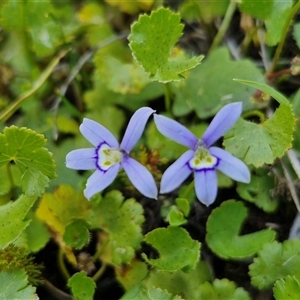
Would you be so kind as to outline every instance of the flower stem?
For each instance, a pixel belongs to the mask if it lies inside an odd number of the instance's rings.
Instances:
[[[276,49],[275,54],[273,58],[272,64],[270,68],[267,73],[269,74],[273,73],[274,69],[275,69],[279,58],[282,52],[282,51],[285,41],[288,31],[290,24],[295,15],[298,11],[300,8],[300,1],[298,1],[294,6],[290,12],[286,20],[284,25],[279,43]]]
[[[96,282],[103,274],[106,269],[107,264],[106,263],[102,261],[102,264],[98,271],[92,276],[92,279]]]
[[[266,117],[265,116],[261,111],[257,110],[253,110],[245,113],[243,113],[242,117],[245,118],[253,117],[257,117],[259,118],[261,123],[264,123],[266,121]]]
[[[71,277],[70,274],[67,269],[64,261],[64,253],[62,249],[60,248],[59,247],[58,258],[58,262],[59,268],[61,272],[61,273],[65,279],[66,281]]]
[[[221,25],[216,35],[210,48],[209,52],[212,52],[220,43],[224,37],[227,30],[229,26],[233,16],[234,12],[236,8],[236,2],[231,0],[228,6],[228,7]]]
[[[188,198],[188,196],[193,188],[194,188],[194,180],[192,180],[188,186],[186,188],[181,196],[183,198],[189,199]]]

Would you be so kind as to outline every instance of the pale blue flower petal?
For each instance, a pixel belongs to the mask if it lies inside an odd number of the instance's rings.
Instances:
[[[189,166],[188,163],[190,159],[194,156],[194,151],[192,150],[188,150],[183,154],[170,166],[167,169],[164,173],[162,177],[161,182],[160,193],[168,193],[174,190],[180,186],[187,178],[192,172],[192,170]]]
[[[80,126],[80,130],[83,135],[90,143],[96,147],[102,142],[106,142],[110,147],[114,148],[118,148],[119,144],[115,137],[114,137],[110,131],[100,124],[92,120],[85,118],[84,118],[83,122]]]
[[[148,169],[135,160],[129,157],[127,157],[123,159],[122,166],[124,169],[128,177],[131,182],[140,193],[149,198],[157,199],[158,192],[156,184],[154,179]]]
[[[88,199],[89,199],[94,195],[102,191],[103,190],[113,182],[119,172],[120,166],[121,165],[117,164],[109,168],[108,170],[104,172],[97,169],[92,175],[88,178],[85,190],[84,191],[84,196]]]
[[[209,147],[216,141],[221,137],[236,123],[240,116],[242,112],[242,102],[236,102],[234,103],[228,104],[223,107],[215,116],[206,130],[202,138],[207,148],[208,147]]]
[[[66,157],[66,167],[77,170],[85,170],[96,169],[95,149],[93,148],[87,148],[85,149],[80,149],[74,150],[68,153]]]
[[[168,138],[178,143],[186,146],[190,148],[191,149],[195,150],[197,146],[198,140],[196,136],[186,128],[182,125],[176,121],[164,116],[160,115],[154,114],[154,120],[157,128],[159,132]]]
[[[139,109],[133,114],[133,115],[130,120],[125,133],[122,141],[120,145],[120,148],[128,153],[129,153],[140,138],[144,130],[146,124],[149,118],[155,111],[152,109],[148,107],[144,107]]]
[[[212,147],[208,149],[212,155],[220,159],[216,168],[223,173],[229,177],[237,181],[239,181],[245,183],[249,183],[251,175],[249,170],[245,163],[228,152],[220,148],[216,147]]]
[[[207,206],[211,205],[215,200],[217,195],[217,190],[218,186],[217,181],[217,175],[216,170],[212,169],[204,169],[199,171],[195,171],[194,178],[195,176],[195,182],[194,180],[196,195],[197,197],[200,202]]]

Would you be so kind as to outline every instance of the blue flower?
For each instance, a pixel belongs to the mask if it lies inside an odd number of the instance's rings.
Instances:
[[[122,141],[120,145],[110,131],[95,121],[85,118],[80,126],[80,130],[83,135],[95,148],[90,148],[74,150],[69,153],[66,158],[66,167],[78,170],[86,170],[95,169],[95,172],[88,178],[84,193],[85,197],[89,199],[98,192],[100,192],[112,183],[117,176],[118,172],[123,168],[131,182],[141,194],[147,197],[157,199],[158,190],[153,177],[146,168],[128,155],[141,136],[149,118],[155,111],[148,107],[144,107],[137,110],[133,115],[126,130]]]
[[[210,124],[201,139],[198,139],[193,133],[177,122],[164,116],[155,114],[154,119],[156,126],[160,133],[172,140],[190,148],[191,149],[187,151],[166,170],[162,177],[160,193],[169,193],[181,185],[193,171],[194,172],[195,188],[197,197],[201,202],[207,206],[211,204],[215,201],[217,193],[217,174],[216,169],[235,180],[246,183],[250,183],[250,173],[248,167],[240,160],[221,148],[210,146],[222,136],[234,125],[241,115],[242,109],[242,102],[237,102],[226,105],[219,111]]]

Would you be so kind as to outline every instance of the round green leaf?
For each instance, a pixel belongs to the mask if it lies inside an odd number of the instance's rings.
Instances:
[[[258,124],[240,119],[226,135],[223,143],[227,151],[238,157],[243,159],[248,164],[252,164],[256,167],[260,167],[264,164],[272,164],[276,158],[281,158],[290,147],[291,149],[295,122],[295,120],[291,105],[283,103],[279,107],[275,112],[274,115],[262,124]]]
[[[154,230],[150,232],[145,236],[144,240],[158,250],[159,254],[159,258],[155,259],[150,259],[144,254],[142,254],[143,258],[151,265],[161,270],[170,271],[175,271],[181,269],[185,271],[190,270],[194,268],[199,258],[200,252],[200,248],[201,244],[199,242],[192,239],[186,230],[180,227],[170,227],[166,228],[159,228]]]
[[[291,300],[298,299],[298,298],[300,294],[300,285],[298,280],[293,276],[288,275],[285,279],[282,278],[276,281],[274,285],[273,290],[274,296],[276,300]]]
[[[76,300],[92,300],[96,286],[95,282],[91,279],[93,278],[88,277],[84,271],[80,271],[82,272],[76,273],[68,280],[68,287],[70,287],[73,295],[74,295],[75,299]]]
[[[226,300],[250,300],[250,297],[248,293],[242,288],[237,288],[234,282],[229,281],[229,280],[225,278],[221,280],[215,279],[213,283],[207,282],[206,282],[199,286],[200,292],[198,300],[199,299],[203,299]]]
[[[167,219],[171,226],[179,226],[186,223],[187,221],[184,216],[182,212],[176,206],[172,206],[167,216]]]
[[[270,287],[275,281],[288,275],[294,275],[299,281],[300,277],[300,241],[297,239],[284,241],[282,244],[276,241],[267,244],[259,251],[258,256],[254,261],[249,267],[249,273],[251,277],[251,283],[260,289],[264,289]]]
[[[0,137],[0,167],[14,161],[21,172],[21,182],[23,191],[29,196],[40,196],[48,184],[49,180],[55,178],[56,174],[55,170],[56,166],[51,153],[44,147],[46,140],[43,135],[37,133],[32,130],[25,128],[19,128],[15,126],[6,127]]]
[[[182,74],[198,65],[204,57],[202,56],[195,57],[188,59],[181,53],[171,56],[173,48],[182,34],[183,26],[180,22],[180,18],[179,14],[171,12],[168,8],[161,8],[152,12],[150,16],[146,15],[140,16],[137,22],[132,25],[131,32],[128,38],[130,42],[129,45],[132,51],[133,56],[139,64],[143,67],[146,72],[150,73],[150,79],[162,82],[176,81],[181,80],[184,78]]]
[[[237,191],[240,197],[248,201],[253,203],[257,206],[262,209],[266,212],[271,212],[275,211],[278,206],[279,202],[279,198],[271,197],[271,191],[274,187],[275,183],[275,178],[273,174],[269,174],[268,170],[261,169],[257,169],[255,174],[251,174],[251,182],[247,184],[243,183],[238,183]]]
[[[252,233],[240,236],[241,227],[247,216],[247,210],[243,203],[232,200],[227,200],[229,201],[223,202],[221,206],[213,210],[207,221],[207,231],[206,240],[210,248],[219,256],[225,258],[244,258],[253,256],[256,252],[260,250],[265,243],[272,242],[275,237],[275,233],[272,229],[267,229]]]
[[[28,284],[28,278],[24,269],[17,269],[12,271],[6,272],[0,272],[0,299],[35,299],[39,299],[35,292],[36,288]]]
[[[76,249],[80,249],[82,248],[89,243],[90,239],[90,234],[88,229],[88,225],[85,220],[81,219],[77,219],[73,220],[66,226],[63,238],[67,245],[74,247]]]

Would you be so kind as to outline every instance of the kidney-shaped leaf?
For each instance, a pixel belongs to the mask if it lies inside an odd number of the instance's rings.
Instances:
[[[200,252],[200,243],[192,239],[186,230],[180,227],[171,227],[166,228],[159,228],[154,230],[150,232],[145,236],[144,240],[158,250],[159,254],[159,258],[155,259],[150,259],[144,254],[142,254],[144,259],[151,265],[161,270],[170,271],[175,271],[181,269],[185,271],[190,270],[194,268],[199,258]]]
[[[223,202],[221,206],[213,210],[207,221],[207,233],[206,240],[210,248],[219,256],[225,258],[244,258],[253,256],[256,252],[260,250],[265,243],[272,242],[275,237],[275,232],[270,229],[266,229],[256,232],[244,235],[240,235],[241,227],[247,216],[247,210],[243,203],[232,200],[227,200],[229,201]]]

